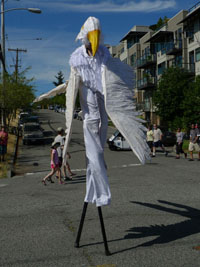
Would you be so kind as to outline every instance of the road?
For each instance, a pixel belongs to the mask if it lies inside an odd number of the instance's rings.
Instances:
[[[23,170],[23,175],[18,175],[13,178],[0,180],[0,266],[15,266],[20,267],[29,266],[40,267],[59,266],[92,267],[96,266],[109,267],[156,267],[200,267],[200,252],[198,248],[200,244],[200,188],[199,169],[200,165],[198,161],[190,162],[184,159],[175,160],[173,152],[166,158],[163,153],[159,153],[151,162],[142,167],[131,151],[124,152],[110,151],[106,146],[105,153],[112,196],[112,202],[110,206],[102,208],[108,241],[109,248],[112,254],[110,257],[105,256],[97,210],[94,205],[89,205],[87,212],[79,249],[73,247],[82,209],[85,190],[85,156],[82,132],[82,122],[74,120],[74,132],[70,149],[72,157],[70,164],[72,168],[77,174],[73,181],[64,185],[50,184],[46,187],[41,184],[41,180],[49,170],[50,145],[33,146],[20,148],[18,165],[24,166],[18,169]],[[64,126],[64,116],[50,111],[42,111],[41,115],[44,119],[48,117],[51,121],[50,127],[55,130],[59,126]],[[114,130],[109,128],[109,136]]]

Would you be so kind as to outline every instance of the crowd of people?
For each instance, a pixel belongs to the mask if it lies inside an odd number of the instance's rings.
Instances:
[[[168,155],[168,151],[165,148],[162,141],[163,135],[162,131],[159,129],[155,123],[153,126],[154,127],[148,126],[147,137],[147,142],[150,148],[151,152],[151,156],[154,157],[156,156],[156,148],[160,147],[162,149],[166,156]],[[198,161],[200,161],[200,130],[198,126],[198,124],[192,124],[191,127],[189,135],[189,143],[188,150],[190,154],[189,162],[190,161],[194,161],[194,159],[193,154],[195,150],[198,154]],[[180,129],[182,128],[178,128],[176,132],[176,159],[180,159],[180,154],[183,154],[185,158],[187,158],[187,154],[183,149],[183,145],[184,139],[187,135]]]

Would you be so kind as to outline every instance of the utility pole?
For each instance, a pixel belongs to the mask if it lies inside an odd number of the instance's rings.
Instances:
[[[8,51],[12,51],[16,52],[16,61],[15,65],[11,65],[11,67],[15,67],[16,82],[17,82],[18,76],[18,68],[20,67],[19,64],[19,52],[27,52],[27,50],[26,49],[22,49],[16,48],[18,49],[8,49]]]
[[[1,52],[3,60],[1,62],[1,71],[2,85],[2,89],[1,96],[2,94],[1,105],[1,124],[4,125],[5,125],[5,111],[4,107],[5,103],[4,103],[5,85],[4,77],[5,75],[5,32],[4,15],[4,0],[1,0]],[[3,63],[4,61],[4,65]]]

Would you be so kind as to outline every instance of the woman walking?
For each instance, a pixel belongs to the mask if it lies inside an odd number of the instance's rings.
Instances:
[[[176,159],[180,159],[180,153],[183,153],[185,157],[186,159],[187,157],[187,153],[184,152],[182,147],[183,145],[183,140],[184,134],[181,130],[181,128],[179,128],[177,129],[176,138]]]
[[[47,179],[52,183],[54,183],[53,179],[52,181],[52,177],[57,171],[59,183],[62,184],[63,184],[63,181],[61,179],[61,173],[59,165],[59,159],[57,149],[60,145],[60,143],[58,142],[53,142],[51,148],[51,171],[42,181],[43,184],[46,185],[46,181]]]

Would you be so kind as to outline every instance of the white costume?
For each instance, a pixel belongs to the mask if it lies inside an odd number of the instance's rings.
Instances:
[[[83,113],[83,124],[87,163],[87,172],[86,177],[87,181],[85,202],[96,203],[96,206],[106,205],[110,203],[111,197],[105,163],[103,154],[107,131],[107,112],[113,122],[127,140],[142,163],[144,163],[145,159],[149,159],[149,149],[146,143],[145,127],[141,124],[142,120],[138,119],[133,100],[133,76],[132,69],[127,65],[122,63],[119,59],[115,59],[110,56],[108,49],[104,46],[98,44],[98,40],[100,33],[100,28],[99,21],[93,17],[89,17],[83,26],[77,38],[82,40],[86,45],[90,42],[92,46],[92,50],[93,56],[89,56],[84,45],[75,50],[70,59],[71,73],[66,94],[66,124],[67,132],[63,158],[65,159],[72,130],[73,111],[77,93],[79,89],[81,106]],[[95,44],[93,48],[93,40]],[[92,34],[96,35],[95,38]]]
[[[136,116],[140,115],[135,110],[135,104],[133,98],[134,94],[133,89],[133,72],[131,67],[126,64],[122,63],[119,59],[111,57],[108,50],[105,46],[99,44],[101,34],[99,20],[93,17],[89,17],[82,27],[80,32],[77,37],[85,44],[75,50],[70,59],[71,72],[68,84],[61,85],[59,90],[56,88],[50,91],[47,95],[51,95],[51,92],[55,92],[66,90],[66,138],[63,153],[63,159],[66,159],[67,152],[72,131],[72,125],[75,102],[78,90],[80,93],[80,100],[83,113],[83,124],[87,163],[87,180],[85,202],[95,203],[100,206],[109,204],[111,197],[105,163],[103,154],[107,131],[107,114],[121,133],[126,139],[139,160],[144,164],[146,159],[150,160],[150,151],[146,141],[146,129],[142,124],[143,121]],[[87,44],[91,44],[92,52],[92,56],[89,56],[86,50]],[[42,99],[48,97],[45,95]]]

